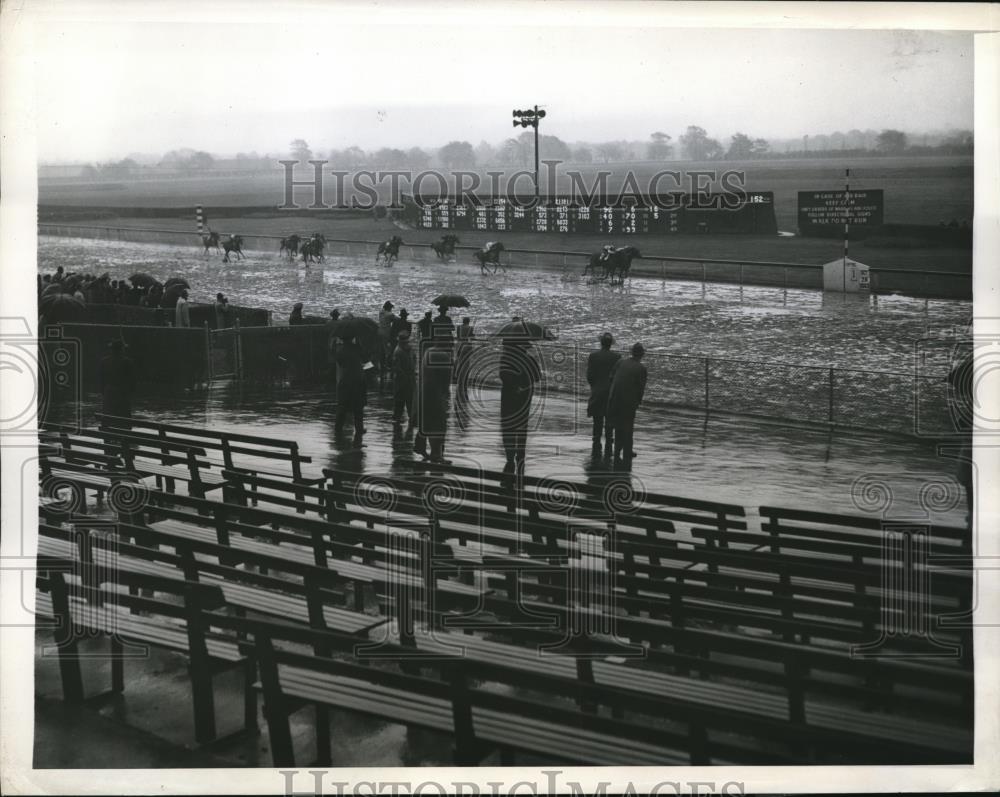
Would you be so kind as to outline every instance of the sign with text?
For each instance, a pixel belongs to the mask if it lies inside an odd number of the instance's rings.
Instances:
[[[883,222],[884,209],[883,190],[838,191],[798,191],[798,225],[800,234],[807,235],[811,233],[829,233],[833,227],[842,229],[845,222],[852,228],[869,228],[881,226]]]

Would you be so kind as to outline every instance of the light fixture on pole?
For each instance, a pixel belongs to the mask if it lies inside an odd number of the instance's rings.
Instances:
[[[516,110],[512,111],[513,118],[512,127],[534,127],[534,173],[535,199],[537,205],[540,197],[539,180],[539,134],[538,130],[540,120],[546,116],[546,110],[540,110],[536,104],[533,109],[523,110]]]

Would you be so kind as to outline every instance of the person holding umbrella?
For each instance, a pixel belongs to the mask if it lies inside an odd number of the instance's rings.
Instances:
[[[641,361],[645,351],[643,345],[638,342],[631,347],[631,358],[619,360],[612,369],[606,417],[606,422],[612,423],[614,428],[614,464],[629,469],[635,454],[633,447],[633,436],[636,411],[643,398],[647,380],[647,368]]]

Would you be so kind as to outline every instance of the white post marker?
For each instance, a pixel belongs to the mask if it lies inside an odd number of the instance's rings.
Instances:
[[[849,243],[849,215],[850,211],[849,200],[849,182],[850,168],[845,168],[845,188],[844,205],[845,209],[844,232],[844,249],[843,262],[844,284],[843,288],[845,293],[847,292],[847,286],[846,281]]]

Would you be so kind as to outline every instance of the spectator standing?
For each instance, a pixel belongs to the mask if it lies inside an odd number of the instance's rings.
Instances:
[[[633,447],[634,424],[636,412],[643,399],[647,380],[647,368],[641,361],[645,352],[642,343],[637,343],[632,346],[630,358],[619,360],[612,368],[606,420],[614,425],[614,464],[629,469],[636,454]]]
[[[605,420],[611,383],[611,372],[621,358],[620,354],[611,350],[614,340],[610,333],[605,332],[599,337],[600,349],[589,354],[587,365],[587,380],[591,390],[586,413],[593,419],[592,434],[592,455],[596,458],[601,458],[602,435],[605,439],[604,458],[611,459],[613,455],[614,435],[613,425]]]

